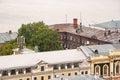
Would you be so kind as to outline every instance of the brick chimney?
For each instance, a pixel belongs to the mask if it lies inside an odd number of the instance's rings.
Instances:
[[[73,27],[76,29],[78,26],[77,20],[78,22],[77,18],[74,18],[73,21]]]

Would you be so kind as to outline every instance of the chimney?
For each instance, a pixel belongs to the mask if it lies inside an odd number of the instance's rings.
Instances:
[[[13,31],[9,30],[9,34],[12,34],[12,32]]]
[[[78,26],[77,22],[77,18],[74,18],[73,21],[73,27],[76,29]]]

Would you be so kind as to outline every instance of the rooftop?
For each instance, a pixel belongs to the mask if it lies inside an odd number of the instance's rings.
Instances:
[[[4,33],[0,33],[0,43],[6,43],[6,42],[11,40],[17,38],[17,32],[13,32],[11,33],[8,32]]]
[[[79,75],[81,74],[74,76],[65,76],[61,75],[55,78],[49,80],[107,80],[103,78],[101,78],[97,77],[99,76],[93,75],[87,75],[89,74],[81,75],[83,74]]]
[[[88,27],[84,26],[82,28],[83,31],[78,33],[76,33],[76,29],[72,26],[74,25],[70,23],[66,24],[59,24],[51,25],[50,28],[57,30],[60,32],[66,32],[71,33],[77,35],[84,36],[85,37],[92,38],[93,36],[97,38],[96,39],[107,42],[114,43],[119,43],[120,39],[120,31],[119,29],[117,33],[115,30],[114,30],[109,33],[111,34],[108,34],[108,31],[100,29],[98,29],[94,27],[90,26],[92,27]],[[106,32],[106,37],[105,35]]]
[[[38,64],[39,62],[43,61],[47,63],[49,64],[47,65],[56,64],[68,63],[75,62],[79,62],[87,58],[86,57],[82,52],[83,51],[78,51],[77,49],[73,49],[71,50],[63,50],[55,51],[43,52],[39,52],[35,53],[35,51],[33,54],[33,52],[30,54],[24,54],[14,55],[4,56],[0,56],[0,70],[9,69],[20,68],[34,66]]]
[[[98,52],[97,54],[109,54],[109,50],[111,50],[120,49],[120,44],[105,44],[101,45],[96,45],[86,46],[82,46],[80,47],[84,52],[87,56],[94,55],[95,54],[95,50],[99,51]]]
[[[102,28],[111,29],[116,28],[120,28],[120,20],[114,20],[110,21],[97,24],[94,24],[93,26]]]

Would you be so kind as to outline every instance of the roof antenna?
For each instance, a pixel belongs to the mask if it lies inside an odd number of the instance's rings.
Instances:
[[[80,31],[82,32],[83,31],[82,28],[82,23],[81,12],[80,13]]]
[[[66,21],[66,26],[67,24],[67,14],[65,15]]]

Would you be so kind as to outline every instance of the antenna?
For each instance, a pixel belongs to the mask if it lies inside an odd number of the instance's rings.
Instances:
[[[83,31],[82,28],[82,22],[81,15],[81,11],[80,13],[80,31],[82,32]]]
[[[66,20],[66,25],[67,23],[67,13],[65,16]]]
[[[117,28],[118,24],[117,22],[116,24],[116,28],[115,29],[117,30],[115,30],[118,34],[118,26]]]
[[[80,22],[82,22],[81,13],[80,11]]]

